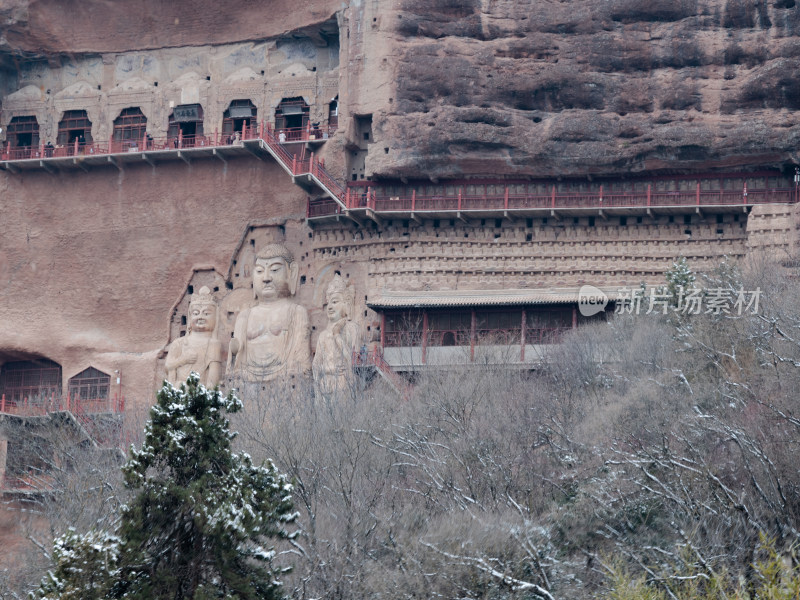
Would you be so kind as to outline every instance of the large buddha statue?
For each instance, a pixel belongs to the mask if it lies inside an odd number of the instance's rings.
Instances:
[[[220,382],[222,366],[222,345],[216,336],[217,314],[217,304],[208,287],[203,286],[189,303],[188,331],[186,336],[178,338],[170,344],[165,364],[168,381],[177,386],[186,381],[190,371],[199,373],[201,383],[210,388],[216,387]]]
[[[270,244],[256,254],[252,275],[253,291],[258,304],[242,311],[238,316],[234,328],[234,336],[230,343],[232,374],[234,378],[247,383],[262,383],[284,376],[309,374],[311,370],[309,321],[307,311],[293,300],[298,281],[299,270],[290,251],[282,244]]]
[[[320,334],[313,363],[315,391],[318,398],[328,398],[347,393],[353,385],[353,353],[358,350],[361,339],[359,326],[351,320],[354,310],[354,290],[337,274],[330,283],[326,291],[328,327]]]

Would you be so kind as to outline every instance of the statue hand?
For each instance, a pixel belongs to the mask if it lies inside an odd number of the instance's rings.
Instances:
[[[346,318],[342,318],[331,326],[331,334],[338,336],[341,332],[347,322]]]

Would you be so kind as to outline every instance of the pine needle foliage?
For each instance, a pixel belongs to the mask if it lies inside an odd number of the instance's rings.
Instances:
[[[269,462],[264,466],[255,466],[248,454],[235,454],[230,447],[234,434],[225,415],[241,410],[241,403],[232,393],[225,397],[220,392],[207,390],[194,372],[179,389],[165,382],[158,394],[145,429],[145,439],[141,450],[131,449],[130,458],[123,468],[126,485],[137,493],[123,510],[119,530],[119,556],[106,571],[108,579],[93,582],[97,589],[96,598],[203,600],[207,599],[266,600],[282,598],[278,569],[273,566],[274,550],[263,546],[267,539],[292,537],[287,528],[298,516],[293,511],[291,483]],[[79,585],[70,574],[76,570],[59,562],[57,571],[43,582],[63,593]],[[81,551],[70,554],[67,562],[87,562]],[[40,592],[39,597],[50,598]]]

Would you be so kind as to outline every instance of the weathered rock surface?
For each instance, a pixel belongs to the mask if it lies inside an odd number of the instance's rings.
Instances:
[[[0,51],[24,56],[28,54],[43,55],[112,52],[225,43],[269,38],[324,22],[340,9],[342,3],[338,0],[203,0],[165,2],[161,0],[127,0],[123,3],[100,0],[4,0],[0,5]]]
[[[10,0],[0,8],[0,52],[19,57],[107,52],[222,43],[269,38],[312,28],[339,14],[348,16],[340,37],[350,39],[350,63],[342,74],[344,108],[373,114],[373,139],[366,162],[366,175],[374,177],[542,176],[777,165],[794,162],[800,131],[794,115],[800,107],[800,9],[794,0],[527,0],[392,0],[378,4],[324,0],[248,2],[129,0],[122,12],[117,4],[100,1]]]
[[[376,141],[382,152],[371,152],[367,164],[374,176],[441,177],[487,175],[520,175],[543,176],[767,164],[779,165],[794,160],[800,132],[795,114],[800,107],[800,8],[791,0],[593,0],[522,2],[511,0],[401,0],[394,11],[384,11],[382,27],[390,32],[396,87],[381,119],[376,119]]]

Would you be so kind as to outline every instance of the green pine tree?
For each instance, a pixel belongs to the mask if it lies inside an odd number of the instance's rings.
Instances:
[[[142,450],[131,449],[131,457],[123,469],[127,486],[138,492],[131,503],[123,509],[119,531],[119,543],[102,571],[108,576],[92,582],[97,593],[91,598],[162,599],[274,599],[282,597],[277,569],[272,565],[273,551],[262,545],[267,538],[291,538],[286,528],[296,518],[291,499],[292,485],[270,463],[263,467],[255,466],[248,455],[231,452],[232,434],[225,414],[240,411],[241,403],[235,396],[207,390],[194,372],[180,390],[165,382],[151,411]],[[72,544],[78,549],[67,556],[56,555],[57,570],[44,579],[38,598],[62,597],[46,594],[54,590],[75,590],[85,586],[85,569],[77,568],[87,563],[86,544]]]

